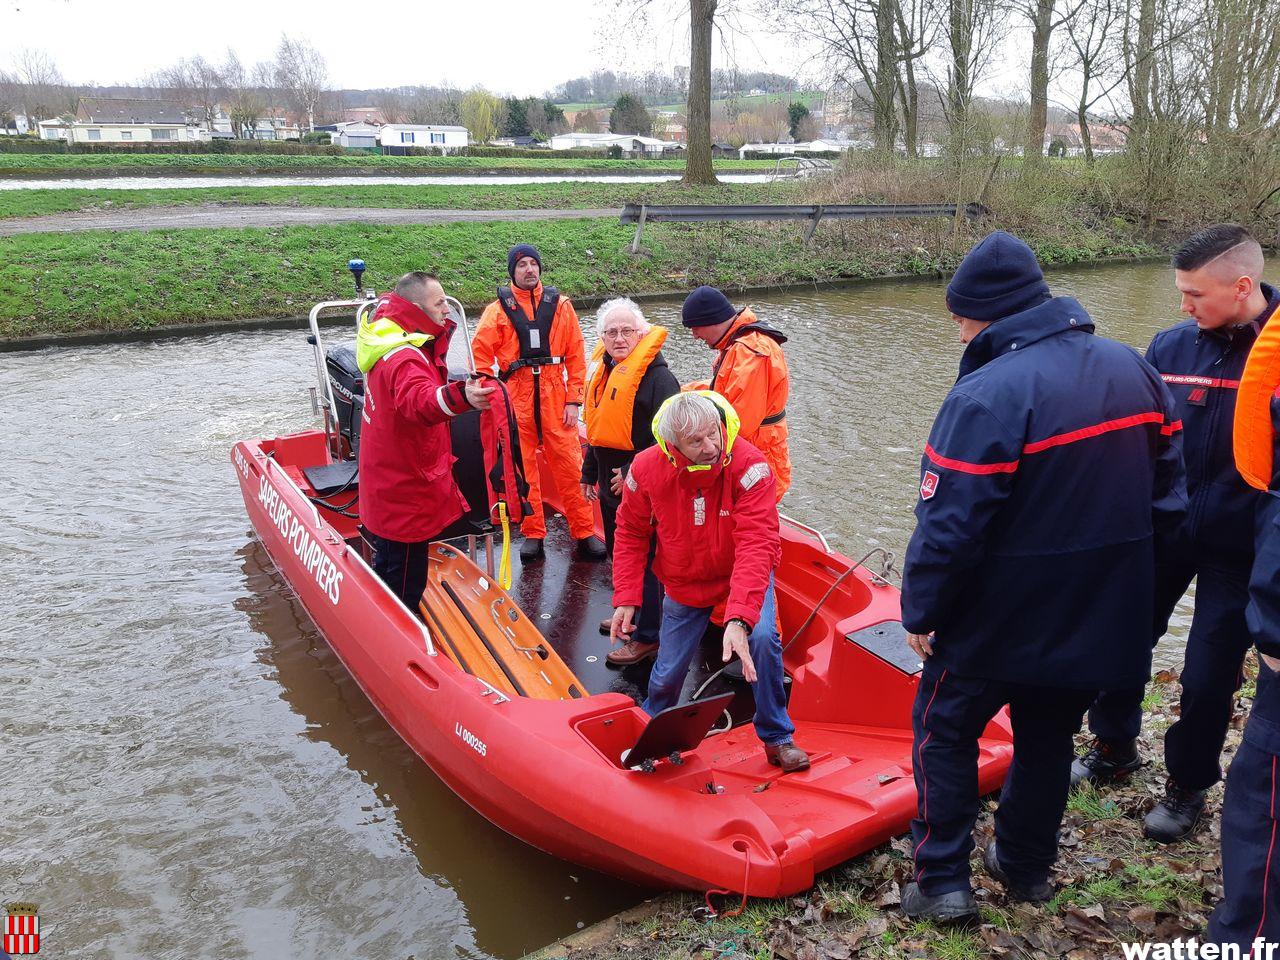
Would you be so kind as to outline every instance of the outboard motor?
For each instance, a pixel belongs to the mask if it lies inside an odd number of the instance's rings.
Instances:
[[[326,371],[336,406],[338,419],[337,428],[340,434],[346,441],[346,448],[349,458],[355,458],[358,453],[364,401],[364,376],[358,369],[354,345],[344,344],[326,350]]]

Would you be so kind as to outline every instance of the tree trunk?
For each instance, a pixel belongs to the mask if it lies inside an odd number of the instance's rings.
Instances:
[[[1150,118],[1151,86],[1153,70],[1154,40],[1156,12],[1156,0],[1140,0],[1136,43],[1132,52],[1132,74],[1131,99],[1133,110],[1131,136],[1141,143],[1147,123]]]
[[[873,97],[873,137],[876,151],[887,156],[893,153],[896,137],[895,91],[897,81],[896,0],[878,0],[876,7],[876,49],[877,53]]]
[[[1023,157],[1032,164],[1037,163],[1043,155],[1046,124],[1049,75],[1049,55],[1055,0],[1036,0],[1032,20],[1032,52],[1030,70],[1030,102],[1027,134]]]
[[[968,112],[971,99],[971,55],[973,39],[973,0],[949,0],[949,38],[952,57],[950,68],[948,95],[950,115],[949,119],[954,149],[960,154],[964,153],[967,147]]]
[[[685,171],[683,181],[687,185],[707,185],[718,183],[713,168],[710,126],[711,116],[711,62],[714,18],[718,0],[690,0],[691,22],[691,48],[689,90],[687,102],[688,136]]]
[[[908,158],[918,158],[918,95],[912,62],[908,60],[904,64],[905,84],[902,77],[899,77],[899,94],[902,116],[902,131],[905,153]]]
[[[1082,95],[1077,107],[1077,118],[1080,131],[1080,138],[1086,163],[1093,163],[1094,159],[1091,140],[1091,133],[1089,127],[1087,113],[1087,95],[1088,87],[1087,78],[1082,90]]]

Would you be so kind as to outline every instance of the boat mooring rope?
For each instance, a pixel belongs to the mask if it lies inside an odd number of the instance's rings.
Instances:
[[[733,891],[726,889],[714,889],[706,891],[704,898],[707,910],[712,918],[717,917],[731,918],[739,916],[744,910],[746,905],[751,863],[750,856],[750,848],[744,852],[745,862],[744,877],[742,887],[742,894],[739,906],[734,910],[721,913],[716,910],[710,899],[711,895],[731,896]]]

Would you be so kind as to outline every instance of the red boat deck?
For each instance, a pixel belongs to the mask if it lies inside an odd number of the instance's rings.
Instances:
[[[609,640],[598,633],[598,622],[611,612],[608,564],[571,563],[563,526],[550,523],[546,562],[525,570],[513,555],[514,581],[504,595],[480,564],[454,576],[484,604],[514,601],[585,689],[562,700],[516,696],[466,673],[434,648],[446,649],[388,593],[359,556],[356,520],[312,507],[302,467],[328,462],[325,436],[317,432],[239,444],[233,453],[250,518],[264,545],[340,658],[394,728],[454,791],[497,825],[548,852],[641,882],[698,889],[729,888],[775,897],[808,888],[817,873],[904,831],[916,809],[911,766],[910,709],[918,677],[902,650],[898,592],[824,545],[818,534],[788,522],[783,525],[783,559],[776,578],[784,644],[814,612],[813,620],[785,651],[797,743],[811,754],[812,769],[785,777],[767,763],[747,716],[730,731],[709,736],[678,765],[662,762],[650,773],[624,769],[619,760],[648,722],[632,698],[642,694],[647,668],[617,672],[604,666]],[[1010,733],[1002,717],[991,725],[981,745],[978,774],[983,792],[998,788],[1011,757]],[[440,618],[433,631],[462,629],[463,620]],[[485,617],[473,614],[465,629],[489,631]],[[706,673],[690,678],[688,695]],[[465,559],[466,542],[452,541]]]

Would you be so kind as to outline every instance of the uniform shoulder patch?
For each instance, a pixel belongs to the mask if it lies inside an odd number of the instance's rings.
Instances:
[[[928,500],[933,498],[937,491],[940,478],[938,474],[931,470],[926,470],[923,475],[920,488],[920,495],[922,500]]]
[[[632,491],[636,491],[638,488],[632,472],[629,469],[625,477],[625,486]]]
[[[760,462],[747,469],[743,474],[740,480],[742,487],[746,490],[752,489],[758,482],[771,476],[771,471],[768,463]]]

